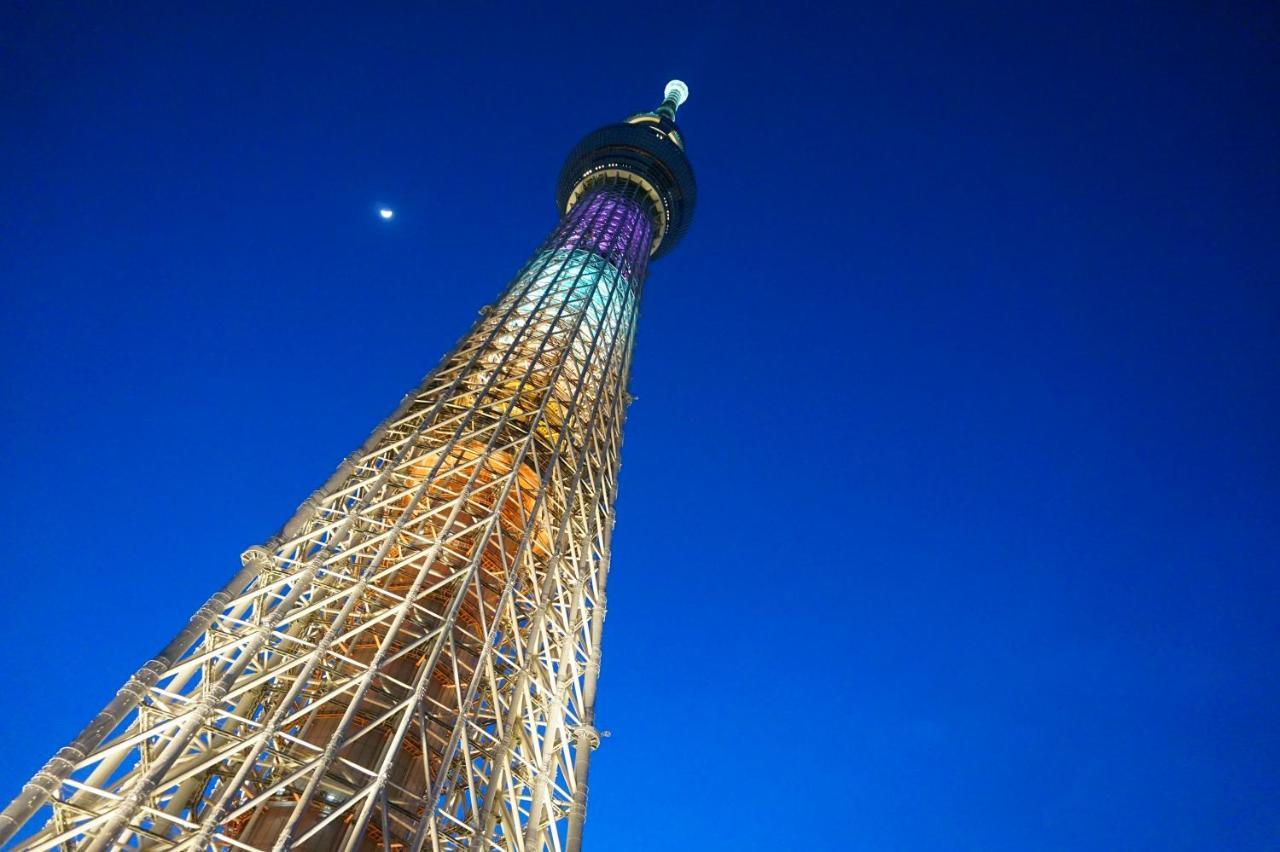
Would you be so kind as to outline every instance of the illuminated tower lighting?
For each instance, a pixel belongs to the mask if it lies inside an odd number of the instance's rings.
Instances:
[[[572,151],[558,177],[558,226],[466,335],[271,539],[244,552],[241,569],[75,738],[44,766],[0,816],[0,843],[39,823],[19,849],[274,850],[574,850],[581,846],[590,752],[598,743],[594,712],[621,436],[637,309],[649,260],[671,251],[690,224],[695,199],[695,182],[674,118],[688,88],[673,80],[660,107],[590,133]],[[139,603],[127,630],[146,629],[149,604]]]

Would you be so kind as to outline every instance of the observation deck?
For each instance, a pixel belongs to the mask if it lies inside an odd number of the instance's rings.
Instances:
[[[620,179],[638,186],[650,201],[655,221],[654,238],[650,253],[655,259],[671,251],[691,225],[696,199],[696,182],[675,119],[676,110],[688,98],[688,87],[680,81],[672,80],[666,87],[662,104],[653,111],[634,115],[624,121],[599,128],[583,137],[570,152],[561,170],[557,185],[557,205],[561,215],[566,214],[592,188],[606,182]]]

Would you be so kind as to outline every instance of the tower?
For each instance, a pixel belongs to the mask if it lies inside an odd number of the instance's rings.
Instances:
[[[49,819],[20,849],[287,850],[577,849],[581,846],[589,757],[598,740],[593,721],[617,471],[637,308],[649,260],[670,252],[688,227],[695,202],[695,182],[674,118],[688,88],[673,80],[660,107],[590,133],[570,152],[557,182],[559,224],[454,349],[268,541],[243,553],[241,568],[172,641],[142,667],[73,741],[54,756],[0,815],[0,843],[41,813]]]

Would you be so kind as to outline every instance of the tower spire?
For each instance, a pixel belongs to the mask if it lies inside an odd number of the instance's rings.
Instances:
[[[667,83],[664,92],[664,99],[661,105],[655,110],[656,114],[660,115],[674,122],[677,109],[688,99],[689,91],[688,87],[682,80],[674,79]]]

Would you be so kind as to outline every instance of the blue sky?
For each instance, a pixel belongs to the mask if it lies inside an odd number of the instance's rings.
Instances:
[[[22,4],[0,12],[0,255],[7,574],[0,673],[0,797],[7,799],[236,568],[239,551],[266,538],[461,334],[554,224],[553,185],[564,154],[586,130],[656,104],[669,77],[691,85],[680,123],[700,182],[696,221],[678,251],[652,265],[642,308],[611,582],[598,721],[612,733],[592,762],[590,849],[1265,849],[1280,835],[1277,643],[1279,639],[1280,163],[1280,18],[1269,4],[906,4],[842,11],[800,4],[413,7],[409,5]]]

